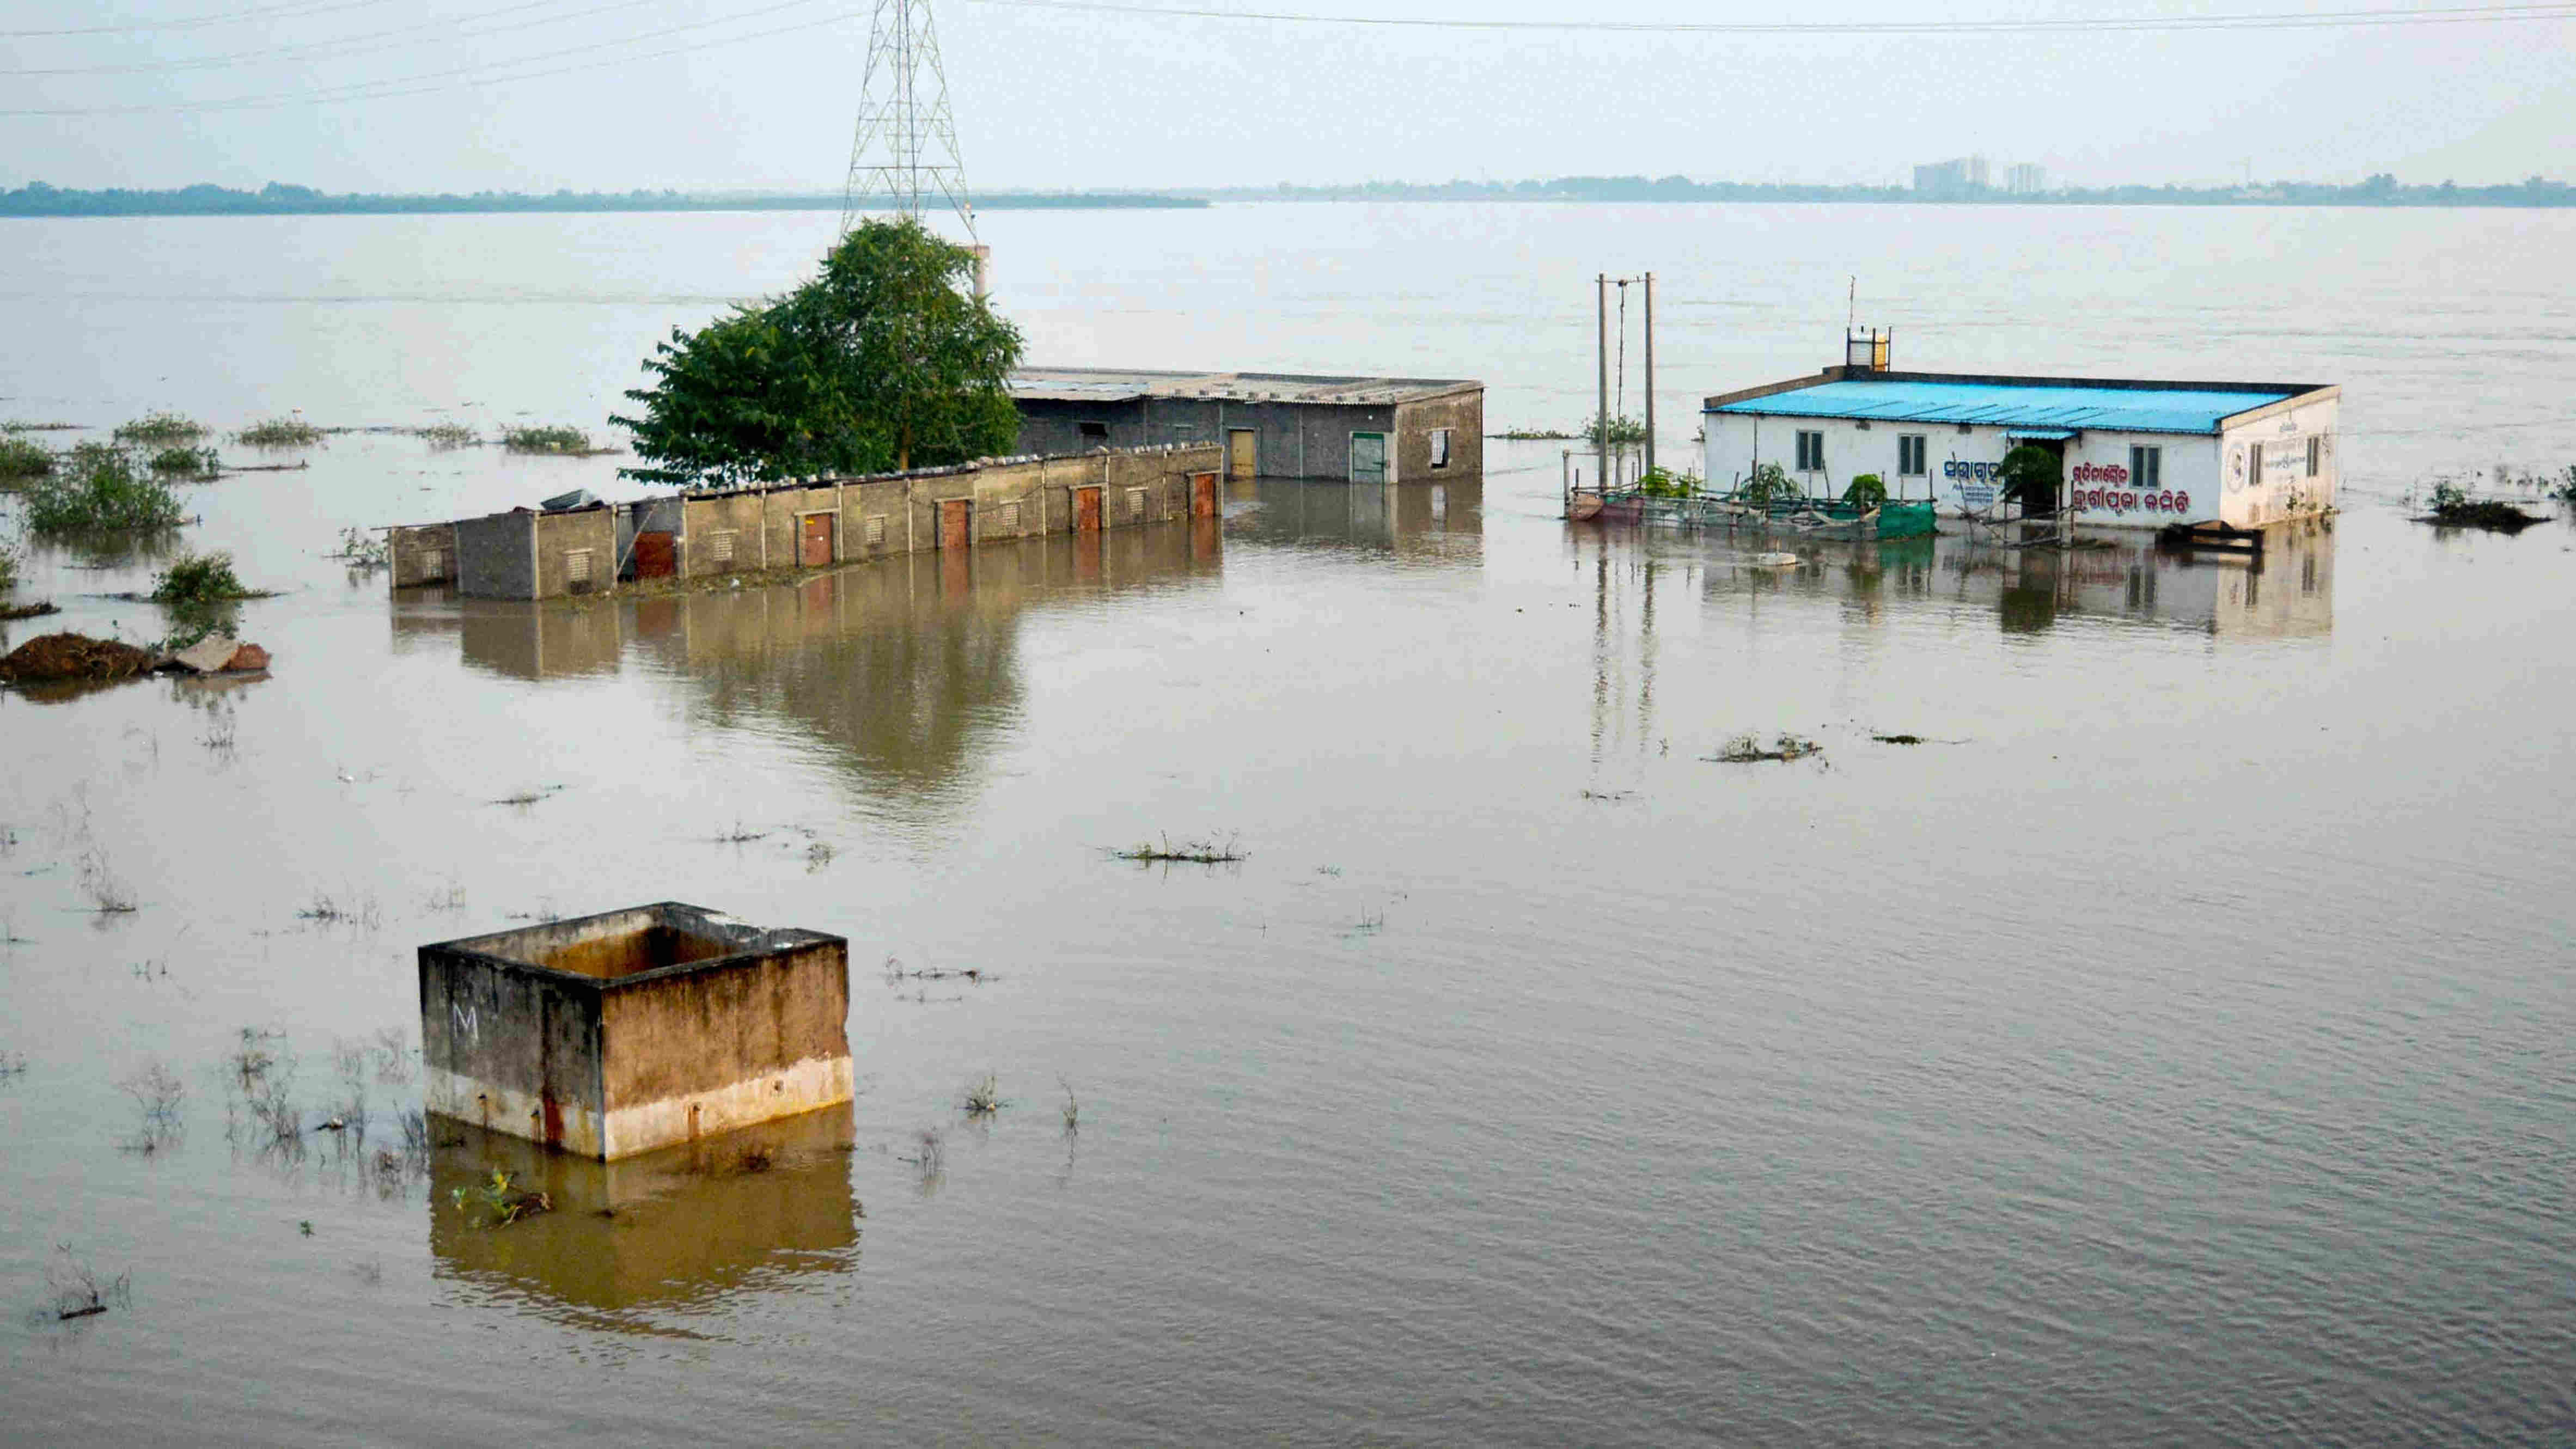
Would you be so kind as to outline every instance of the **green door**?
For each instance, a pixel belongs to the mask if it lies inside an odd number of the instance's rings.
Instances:
[[[1351,436],[1349,481],[1356,483],[1385,483],[1388,473],[1387,435],[1382,432],[1353,432]]]

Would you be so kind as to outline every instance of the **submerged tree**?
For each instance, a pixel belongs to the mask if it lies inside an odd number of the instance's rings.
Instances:
[[[1021,356],[1020,332],[965,289],[974,269],[974,254],[907,219],[863,222],[833,247],[817,276],[784,297],[739,309],[693,334],[676,329],[644,365],[657,382],[625,395],[642,406],[642,417],[611,419],[631,431],[646,466],[621,470],[625,477],[702,488],[958,463],[1011,450],[1019,426],[1006,378]]]

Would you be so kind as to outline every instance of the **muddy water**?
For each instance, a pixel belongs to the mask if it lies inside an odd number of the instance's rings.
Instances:
[[[1249,208],[1176,218],[995,219],[1005,290],[1047,360],[1366,365],[1491,378],[1494,423],[1573,423],[1586,408],[1582,274],[1651,262],[1668,280],[1665,401],[1812,367],[1832,345],[1845,259],[1904,283],[1906,361],[2343,381],[2353,481],[2334,529],[2282,540],[2260,569],[2117,548],[2063,558],[1950,537],[1754,567],[1728,542],[1562,525],[1552,445],[1499,445],[1488,477],[1390,489],[1236,486],[1222,522],[851,569],[791,587],[545,608],[403,598],[321,556],[342,526],[442,516],[610,479],[616,460],[524,460],[364,433],[192,492],[210,544],[284,596],[243,610],[276,675],[228,690],[143,682],[51,704],[0,695],[0,1165],[0,1331],[12,1437],[120,1442],[671,1438],[949,1443],[2554,1440],[2570,1420],[2568,844],[2571,535],[2446,536],[2404,522],[2395,496],[2436,468],[2576,462],[2556,393],[2576,315],[2542,263],[2576,239],[2558,217],[2237,215],[1938,213]],[[782,282],[817,244],[806,218],[12,225],[0,412],[107,425],[152,406],[388,425],[599,418],[657,331]],[[667,897],[850,937],[861,1095],[851,1111],[611,1169],[548,1161],[462,1133],[402,1154],[418,942]],[[76,629],[155,634],[142,559],[39,552],[27,572]],[[274,1134],[234,1065],[247,1030],[299,1126],[365,1098],[369,1132]],[[40,1315],[58,1246],[128,1288],[95,1318]],[[1135,868],[1107,852],[1161,832],[1237,839],[1240,865]],[[152,1134],[120,1083],[158,1062],[185,1084],[174,1131]],[[1743,732],[1816,739],[1821,759],[1743,767],[1703,759]],[[475,1194],[498,1166],[557,1212],[497,1226]],[[958,1102],[988,1070],[1011,1105],[973,1123]]]

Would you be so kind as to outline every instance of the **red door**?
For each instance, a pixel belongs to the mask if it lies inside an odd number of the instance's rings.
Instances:
[[[963,550],[969,546],[969,515],[970,504],[968,500],[946,500],[939,504],[939,527],[938,546],[943,550]]]
[[[1076,490],[1075,531],[1085,533],[1095,533],[1101,530],[1102,489],[1096,487],[1085,487]]]
[[[634,538],[633,565],[635,576],[640,579],[673,576],[676,572],[676,556],[675,535],[664,531],[639,532]]]
[[[1214,518],[1217,512],[1216,486],[1217,476],[1214,472],[1191,474],[1191,517],[1198,519]]]
[[[826,567],[833,563],[834,517],[828,514],[806,515],[801,520],[800,562],[803,567],[810,568]]]

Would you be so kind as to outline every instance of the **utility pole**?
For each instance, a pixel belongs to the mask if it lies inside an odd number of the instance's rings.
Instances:
[[[1613,482],[1608,472],[1611,422],[1607,414],[1609,404],[1608,279],[1605,273],[1596,275],[1596,291],[1598,387],[1596,414],[1596,453],[1597,483],[1606,495]]]
[[[1654,350],[1654,275],[1649,271],[1643,274],[1644,300],[1644,471],[1651,476],[1656,470],[1656,428]]]

